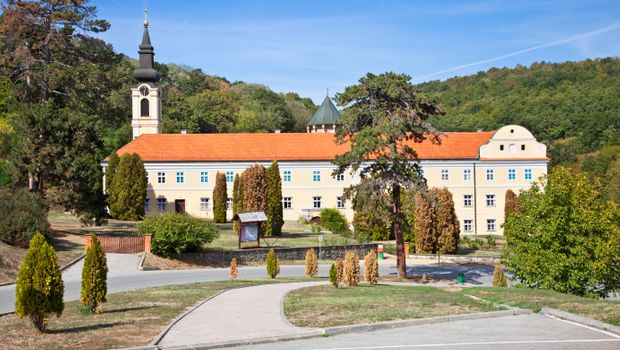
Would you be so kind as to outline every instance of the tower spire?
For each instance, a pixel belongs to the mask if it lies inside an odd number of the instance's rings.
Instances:
[[[139,67],[133,71],[133,77],[137,79],[140,82],[155,82],[159,81],[160,75],[154,68],[154,49],[151,43],[148,28],[148,11],[145,5],[144,14],[144,29],[142,41],[139,47]]]

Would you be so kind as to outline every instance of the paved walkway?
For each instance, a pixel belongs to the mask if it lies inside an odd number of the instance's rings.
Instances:
[[[282,308],[282,300],[289,291],[304,287],[325,284],[327,282],[304,282],[302,283],[287,283],[264,285],[234,289],[223,293],[206,302],[183,318],[171,328],[158,345],[163,349],[178,347],[189,347],[200,344],[211,344],[279,337],[299,337],[323,334],[323,329],[303,328],[296,327],[289,323],[284,316]]]

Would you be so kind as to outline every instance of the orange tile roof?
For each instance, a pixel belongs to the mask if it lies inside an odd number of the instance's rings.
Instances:
[[[341,145],[334,144],[334,134],[286,133],[265,133],[261,134],[167,134],[143,135],[127,144],[118,151],[119,156],[125,153],[138,153],[145,162],[184,161],[192,162],[199,161],[249,161],[294,160],[307,161],[332,160],[337,154],[341,154],[349,150],[349,144]],[[494,132],[447,132],[441,134],[441,144],[434,144],[428,140],[412,145],[418,153],[419,159],[473,159],[478,157],[479,147],[488,142]]]

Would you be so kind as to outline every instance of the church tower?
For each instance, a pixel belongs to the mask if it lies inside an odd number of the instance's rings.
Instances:
[[[162,131],[162,117],[161,94],[160,88],[158,82],[160,78],[159,72],[154,69],[154,49],[151,44],[148,29],[148,22],[145,9],[144,31],[142,41],[139,47],[139,67],[133,71],[133,76],[139,83],[131,88],[132,96],[132,126],[134,139],[143,134],[160,134]]]

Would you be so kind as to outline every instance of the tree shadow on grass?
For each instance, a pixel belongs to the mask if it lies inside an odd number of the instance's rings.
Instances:
[[[46,330],[46,333],[53,334],[58,334],[77,333],[81,332],[101,329],[113,327],[119,325],[125,324],[125,322],[114,322],[112,323],[106,323],[82,326],[70,328],[54,329],[50,329]]]
[[[130,307],[122,308],[107,310],[104,311],[103,314],[109,314],[113,313],[124,312],[133,311],[150,309],[158,307],[153,305],[154,306],[144,306]]]

